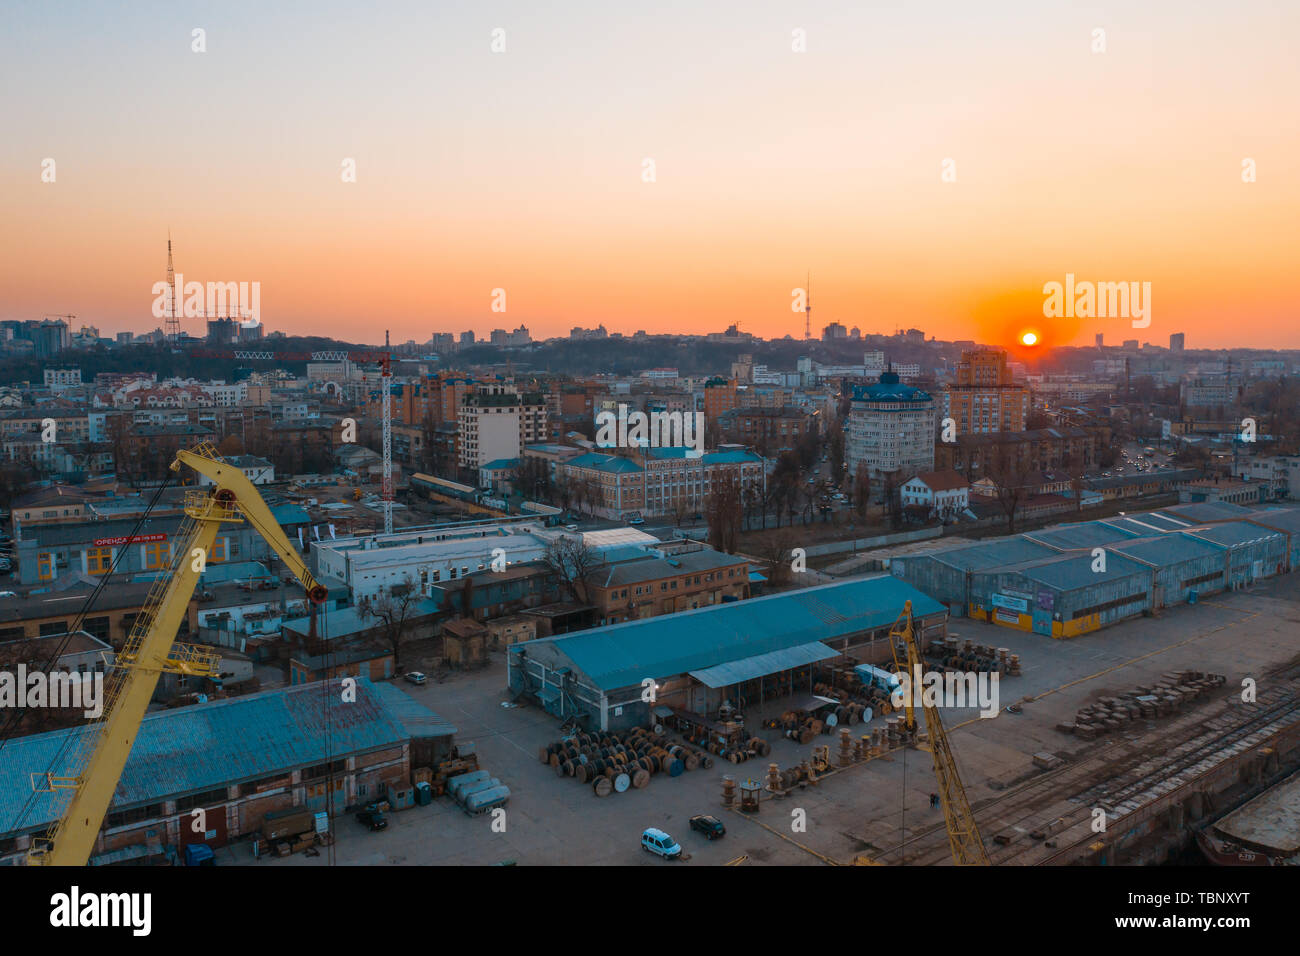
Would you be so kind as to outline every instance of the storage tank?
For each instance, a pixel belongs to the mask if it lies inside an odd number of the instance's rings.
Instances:
[[[466,785],[460,789],[457,799],[460,803],[465,803],[469,796],[501,785],[500,781],[496,778],[490,778]]]
[[[479,770],[451,777],[447,784],[447,791],[454,799],[459,799],[461,788],[489,778],[489,773],[484,770]]]
[[[508,787],[501,785],[479,791],[469,795],[465,802],[465,813],[476,814],[481,813],[497,806],[503,805],[508,801],[510,793]]]

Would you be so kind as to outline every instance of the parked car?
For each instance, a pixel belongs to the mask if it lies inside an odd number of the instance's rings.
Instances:
[[[724,824],[717,818],[711,815],[695,815],[689,819],[690,829],[703,833],[707,839],[711,841],[724,835],[726,831]]]
[[[405,673],[404,679],[412,684],[421,685],[425,684],[427,680],[426,674],[416,671]]]
[[[357,813],[356,816],[357,821],[368,826],[369,830],[376,831],[386,829],[388,823],[384,813],[376,807],[372,805]]]
[[[680,845],[669,835],[665,832],[656,828],[648,828],[642,833],[641,844],[643,849],[666,859],[678,858],[682,852]]]

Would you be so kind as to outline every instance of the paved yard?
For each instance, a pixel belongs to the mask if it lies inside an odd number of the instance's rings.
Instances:
[[[503,832],[494,832],[492,816],[468,817],[446,796],[429,805],[391,814],[388,830],[372,834],[348,817],[337,820],[336,864],[489,864],[512,860],[522,865],[634,864],[656,866],[720,864],[744,855],[754,864],[822,864],[896,846],[905,835],[941,822],[941,812],[928,807],[934,780],[928,753],[904,750],[839,772],[790,796],[766,801],[755,817],[721,809],[722,776],[762,777],[770,760],[787,767],[808,756],[812,746],[774,738],[771,757],[736,766],[724,761],[674,778],[655,774],[647,788],[601,798],[573,778],[561,778],[537,760],[538,747],[557,738],[557,721],[533,707],[503,707],[504,659],[498,654],[487,669],[419,687],[402,684],[403,689],[457,725],[459,740],[475,742],[481,766],[511,787]],[[963,619],[951,621],[950,633],[1021,654],[1023,675],[1001,681],[1001,705],[1032,697],[1020,715],[1005,713],[982,721],[973,710],[945,712],[952,745],[974,804],[1034,772],[1030,757],[1040,750],[1067,756],[1092,745],[1054,730],[1088,699],[1123,691],[1172,669],[1193,668],[1227,674],[1230,691],[1246,676],[1261,678],[1267,669],[1296,658],[1300,579],[1291,576],[1252,591],[1219,596],[1068,641],[1059,641]],[[663,862],[639,849],[639,834],[648,825],[663,828],[681,842],[690,858],[680,863]],[[711,844],[687,828],[688,817],[703,812],[718,814],[729,828],[726,837]],[[314,859],[298,855],[257,865],[327,865],[328,853]],[[246,845],[232,849],[223,862],[251,862]],[[796,809],[806,816],[805,832],[791,830]]]

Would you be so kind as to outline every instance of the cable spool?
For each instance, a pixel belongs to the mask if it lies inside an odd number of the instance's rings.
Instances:
[[[631,779],[632,786],[638,789],[642,789],[646,787],[650,780],[650,773],[644,769],[638,769],[632,774]]]
[[[667,764],[667,771],[670,777],[676,777],[681,775],[685,771],[685,766],[681,760],[674,758],[670,758]]]
[[[834,728],[839,722],[839,718],[836,713],[831,713],[826,716],[824,723],[824,728]]]
[[[539,759],[542,764],[549,764],[549,757],[551,752],[550,747],[546,746],[539,747]]]
[[[699,759],[696,754],[689,752],[683,759],[684,766],[687,771],[694,771],[699,765]]]
[[[593,787],[593,791],[597,797],[607,797],[612,791],[612,784],[608,778],[601,776],[596,778]]]
[[[656,735],[662,735],[664,732],[664,728],[662,724],[655,724],[653,730]]]
[[[613,780],[613,786],[615,791],[619,793],[623,793],[627,791],[631,785],[631,777],[626,773],[619,773]]]
[[[591,778],[590,772],[588,766],[584,764],[580,764],[575,770],[575,774],[574,775],[579,782],[584,784],[589,782]]]

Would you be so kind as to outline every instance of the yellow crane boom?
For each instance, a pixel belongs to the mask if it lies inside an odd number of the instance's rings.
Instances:
[[[927,695],[920,694],[929,741],[924,747],[932,753],[935,773],[953,859],[956,865],[991,865],[983,843],[942,724],[938,708]],[[906,726],[911,737],[916,727],[913,697],[917,696],[923,667],[915,636],[911,601],[906,601],[903,612],[890,631],[890,643],[896,667],[908,675],[905,698]],[[899,659],[898,642],[901,638],[905,648],[906,664]]]
[[[40,792],[71,788],[72,795],[61,816],[29,854],[29,863],[53,865],[84,865],[88,861],[161,672],[210,677],[216,673],[220,658],[204,647],[174,643],[178,631],[221,524],[247,520],[271,546],[305,588],[310,603],[322,604],[328,591],[314,579],[251,481],[238,469],[224,462],[210,444],[204,443],[191,450],[181,450],[170,467],[177,473],[184,464],[213,482],[211,489],[187,493],[184,504],[186,518],[175,540],[181,545],[171,556],[170,573],[157,579],[112,671],[101,720],[81,737],[81,746],[68,766],[84,768],[78,776],[57,776],[51,773],[32,774],[33,787]]]

